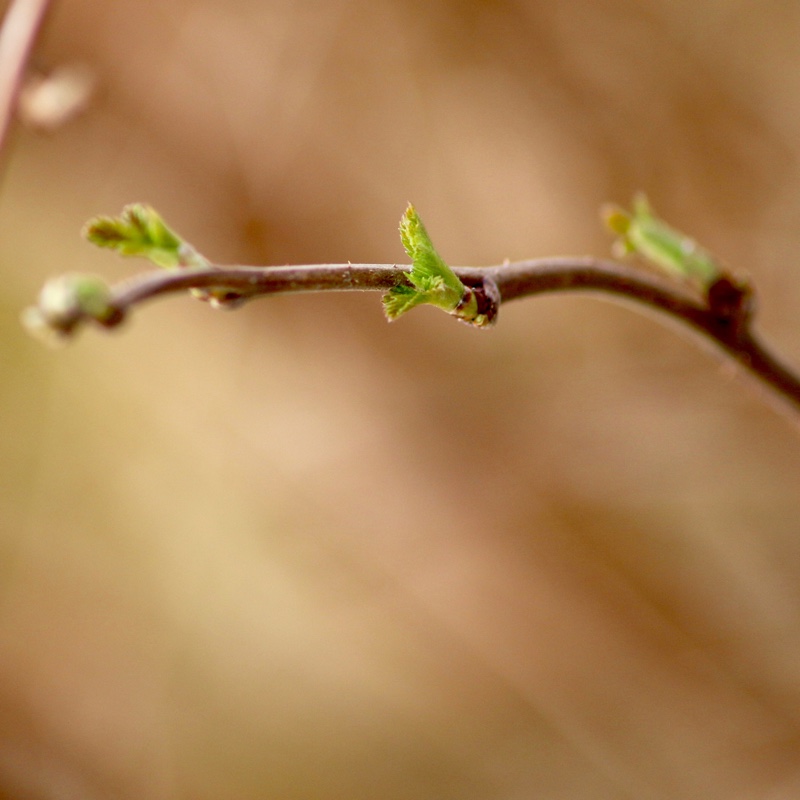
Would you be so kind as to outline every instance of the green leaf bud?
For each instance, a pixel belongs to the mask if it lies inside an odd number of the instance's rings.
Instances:
[[[481,311],[474,290],[466,286],[438,254],[414,206],[410,203],[400,222],[401,241],[412,262],[412,270],[404,274],[409,284],[399,284],[391,289],[383,298],[384,309],[389,320],[394,320],[417,305],[430,304],[438,307],[466,322],[481,327],[489,325],[496,315],[496,306],[491,315]]]
[[[30,333],[51,343],[56,342],[71,335],[83,320],[91,320],[106,327],[112,327],[121,322],[122,316],[118,309],[114,307],[111,301],[111,290],[102,279],[89,275],[72,275],[68,274],[52,279],[45,284],[40,293],[37,305],[24,311],[22,317],[23,324]]]
[[[209,262],[196,251],[193,246],[184,240],[168,227],[157,211],[147,204],[138,203],[126,206],[119,217],[111,217],[99,216],[89,221],[84,227],[83,233],[87,240],[99,247],[110,248],[125,256],[138,256],[147,258],[158,266],[165,268],[186,267],[206,267]]]
[[[602,213],[606,226],[619,237],[615,244],[615,252],[622,256],[633,252],[649,263],[670,274],[675,275],[696,283],[705,291],[724,273],[723,268],[713,256],[693,239],[672,227],[655,215],[645,196],[639,193],[634,199],[632,214],[613,206],[605,206]]]

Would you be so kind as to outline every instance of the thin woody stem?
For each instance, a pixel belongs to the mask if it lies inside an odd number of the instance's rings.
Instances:
[[[780,361],[753,331],[750,316],[742,321],[716,312],[681,286],[611,261],[587,258],[583,259],[552,259],[511,264],[508,272],[503,268],[494,276],[504,301],[552,291],[584,290],[602,292],[622,302],[635,301],[640,309],[648,307],[664,313],[666,319],[681,323],[678,329],[695,331],[705,342],[715,345],[772,391],[773,395],[791,408],[795,420],[800,410],[800,376]]]
[[[668,319],[679,322],[715,345],[789,404],[796,416],[800,411],[800,377],[780,362],[752,331],[749,316],[740,318],[718,313],[702,298],[683,285],[613,261],[590,258],[557,258],[530,260],[483,268],[453,268],[466,285],[476,286],[489,279],[496,284],[502,302],[545,293],[569,291],[599,292],[624,302],[633,301],[638,307],[660,311]],[[229,290],[232,296],[249,298],[278,293],[297,292],[387,290],[405,281],[408,266],[368,264],[328,264],[278,267],[226,267],[145,273],[112,288],[111,304],[116,311],[111,324],[121,321],[131,307],[157,296],[198,288]]]

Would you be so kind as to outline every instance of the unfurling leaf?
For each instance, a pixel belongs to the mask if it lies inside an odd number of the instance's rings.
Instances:
[[[84,227],[83,233],[87,240],[99,247],[110,248],[125,256],[138,256],[146,258],[162,268],[205,268],[210,266],[210,261],[170,228],[156,210],[147,204],[138,203],[126,206],[119,217],[99,216],[89,221]],[[246,299],[224,287],[191,288],[191,296],[210,304],[215,308],[234,308]]]
[[[99,247],[110,248],[125,256],[138,256],[147,258],[158,266],[166,268],[185,267],[206,267],[209,262],[172,230],[168,227],[157,211],[147,204],[136,203],[125,207],[119,217],[111,217],[99,216],[89,221],[85,226],[83,232],[87,240]]]
[[[690,237],[673,228],[654,214],[645,196],[640,194],[634,198],[633,211],[629,213],[616,206],[608,206],[603,209],[603,216],[606,226],[619,237],[615,243],[615,252],[620,256],[635,253],[648,262],[662,270],[697,283],[705,291],[724,274],[724,269],[711,254]]]
[[[496,314],[496,307],[489,313],[479,310],[477,297],[472,288],[466,286],[438,254],[414,206],[410,203],[400,222],[400,234],[402,243],[412,262],[412,270],[404,274],[409,284],[399,284],[391,289],[383,298],[384,309],[389,320],[393,320],[417,305],[426,304],[434,305],[473,325],[484,327],[492,323]]]

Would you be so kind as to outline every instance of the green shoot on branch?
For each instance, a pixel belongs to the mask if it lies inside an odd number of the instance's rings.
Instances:
[[[87,240],[99,247],[110,248],[125,256],[137,256],[146,258],[158,266],[166,269],[185,268],[203,269],[211,266],[210,261],[197,251],[195,247],[174,232],[155,209],[146,204],[138,203],[126,206],[119,217],[98,216],[84,225],[83,234]],[[245,299],[243,295],[225,287],[189,290],[193,296],[216,307],[232,308],[238,305]]]
[[[673,228],[654,214],[646,197],[640,193],[634,198],[632,214],[616,206],[607,206],[602,210],[606,226],[619,237],[615,244],[615,254],[622,256],[633,253],[638,255],[651,264],[672,275],[676,275],[695,283],[703,290],[707,290],[724,274],[724,270],[712,255],[691,238]]]
[[[126,206],[119,217],[99,216],[89,221],[84,227],[83,234],[88,241],[99,247],[110,248],[125,256],[137,256],[146,258],[158,266],[165,268],[188,267],[205,267],[210,263],[196,251],[194,247],[184,240],[168,227],[160,215],[150,205],[138,203]]]
[[[479,303],[479,293],[489,294],[488,287],[477,290],[466,286],[438,254],[414,206],[409,204],[400,222],[400,237],[405,250],[412,262],[412,270],[404,274],[409,283],[395,285],[383,298],[384,309],[389,321],[394,320],[417,305],[428,304],[436,306],[466,322],[479,327],[486,327],[494,321],[498,298],[492,297],[490,302]]]

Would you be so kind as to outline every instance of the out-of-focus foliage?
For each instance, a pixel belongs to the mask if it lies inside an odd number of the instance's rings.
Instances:
[[[607,206],[604,215],[607,227],[619,236],[614,249],[620,257],[630,254],[637,254],[647,262],[672,275],[696,282],[703,288],[707,288],[722,275],[722,270],[712,255],[691,238],[673,228],[655,214],[645,196],[640,194],[635,197],[632,212],[628,213],[616,206]]]
[[[84,319],[89,319],[102,323],[112,319],[115,313],[111,303],[111,294],[108,284],[101,278],[94,276],[74,274],[66,274],[51,279],[45,284],[39,294],[37,305],[26,308],[21,315],[21,322],[30,333],[48,343],[61,344],[69,336],[76,325]]]
[[[147,258],[158,266],[167,268],[187,265],[186,250],[192,255],[196,266],[205,266],[208,262],[204,259],[198,258],[194,250],[167,226],[160,214],[149,205],[138,203],[126,206],[119,217],[98,216],[90,220],[84,227],[84,236],[88,241],[97,246],[114,250],[122,255]]]
[[[0,196],[0,487],[0,795],[35,798],[473,798],[784,798],[800,794],[800,591],[800,443],[788,425],[708,354],[631,310],[585,298],[542,298],[507,306],[495,331],[485,336],[424,307],[388,326],[376,296],[275,297],[222,316],[187,300],[152,305],[116,336],[83,338],[67,350],[46,353],[21,330],[18,317],[50,275],[76,271],[123,278],[139,265],[89,248],[78,234],[84,219],[143,197],[216,263],[391,262],[397,260],[396,213],[412,197],[451,265],[491,264],[522,257],[608,252],[596,208],[644,188],[661,216],[693,234],[731,267],[748,269],[759,294],[758,326],[799,364],[800,244],[798,40],[800,7],[736,2],[424,2],[420,0],[113,3],[67,0],[55,6],[33,66],[41,72],[80,61],[95,75],[93,100],[84,113],[50,135],[18,129]]]

